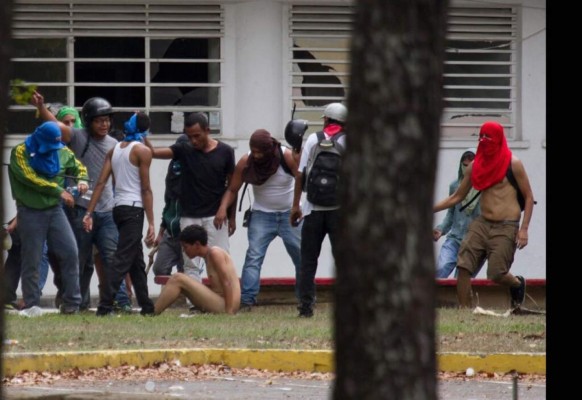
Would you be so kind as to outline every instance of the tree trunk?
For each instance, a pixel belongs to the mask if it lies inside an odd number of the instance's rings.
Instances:
[[[0,2],[0,144],[2,148],[0,152],[0,165],[3,165],[4,159],[4,139],[7,127],[7,114],[9,86],[9,72],[11,41],[12,9],[12,0],[4,0]],[[0,360],[2,359],[4,343],[4,301],[3,296],[0,296]],[[0,293],[4,294],[4,253],[0,254]],[[4,199],[4,180],[3,182],[4,170],[0,175],[0,198]],[[0,362],[0,398],[2,398],[2,386],[3,370],[2,363]],[[4,223],[3,207],[0,207],[0,221]]]
[[[343,162],[341,240],[334,254],[337,266],[335,296],[335,343],[336,377],[333,399],[437,399],[435,328],[436,290],[432,233],[434,184],[437,161],[442,103],[443,68],[447,2],[435,0],[364,0],[357,2],[351,51],[351,80],[348,100],[347,147]]]

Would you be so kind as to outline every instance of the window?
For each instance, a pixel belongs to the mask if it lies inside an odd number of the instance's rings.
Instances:
[[[14,12],[14,41],[16,53],[13,59],[12,77],[36,84],[47,102],[73,105],[79,109],[88,98],[95,96],[103,97],[110,101],[115,111],[115,125],[120,126],[137,108],[150,114],[153,133],[182,133],[184,112],[201,111],[209,113],[212,132],[220,132],[221,110],[221,39],[224,33],[222,7],[217,4],[201,4],[197,1],[183,1],[178,4],[168,4],[159,0],[105,5],[100,2],[54,0],[51,4],[30,0],[17,0]],[[12,105],[10,109],[9,133],[28,133],[38,124],[31,107]]]
[[[517,12],[515,7],[497,5],[493,7],[449,7],[449,13],[444,74],[444,107],[441,125],[443,139],[474,139],[481,124],[487,120],[494,119],[505,125],[507,138],[516,138],[517,104],[517,43]],[[329,102],[345,100],[349,86],[349,55],[352,7],[342,5],[310,6],[294,5],[290,8],[291,64],[291,103],[296,106],[295,118],[309,119],[310,126],[321,127],[322,122],[320,118],[323,106]]]

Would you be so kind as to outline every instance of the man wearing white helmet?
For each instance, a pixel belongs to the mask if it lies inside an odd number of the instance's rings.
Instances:
[[[300,302],[298,309],[300,317],[313,317],[313,305],[315,301],[315,276],[317,268],[317,264],[324,238],[328,234],[333,251],[337,243],[339,231],[339,205],[336,201],[331,205],[319,205],[309,200],[309,193],[303,204],[303,209],[300,208],[301,193],[304,189],[303,181],[313,157],[315,147],[319,146],[320,138],[329,141],[336,142],[341,149],[345,149],[345,136],[344,127],[347,116],[347,109],[342,103],[332,103],[327,105],[322,116],[324,122],[323,133],[317,132],[310,134],[301,153],[299,165],[295,183],[294,197],[290,217],[291,225],[296,226],[304,219],[302,230],[301,253],[301,263],[300,278],[298,283]]]

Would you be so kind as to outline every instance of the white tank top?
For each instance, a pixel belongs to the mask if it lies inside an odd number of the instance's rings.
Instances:
[[[129,143],[125,148],[121,148],[122,141],[116,145],[113,152],[111,161],[115,184],[114,187],[114,198],[115,206],[124,205],[128,205],[143,208],[141,192],[141,182],[139,174],[139,168],[133,165],[130,160],[130,154],[133,147],[140,142],[134,141]]]
[[[252,185],[253,189],[254,199],[252,209],[267,212],[282,212],[290,210],[292,205],[295,179],[294,177],[285,172],[280,165],[274,175],[268,178],[266,182],[261,185]],[[289,150],[283,149],[284,153]]]

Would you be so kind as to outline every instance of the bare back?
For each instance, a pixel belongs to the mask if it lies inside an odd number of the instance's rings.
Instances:
[[[241,292],[239,279],[231,257],[225,250],[217,246],[213,246],[209,250],[206,260],[206,266],[210,289],[222,297],[226,300],[229,296],[234,309],[238,310],[240,303]]]

